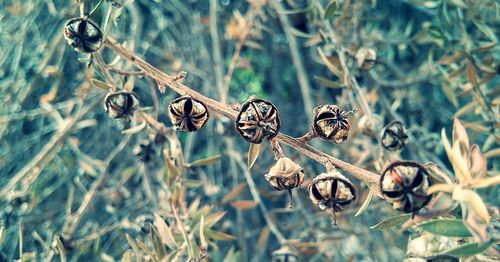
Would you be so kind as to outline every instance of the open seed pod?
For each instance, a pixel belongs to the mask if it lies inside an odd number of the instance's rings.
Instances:
[[[335,171],[332,171],[327,173],[323,173],[314,178],[308,189],[310,198],[314,204],[318,206],[323,210],[328,208],[332,209],[334,219],[334,223],[336,223],[335,218],[335,213],[343,210],[356,200],[356,190],[353,184],[339,172]]]
[[[380,140],[383,147],[388,150],[392,151],[396,151],[402,149],[408,141],[408,136],[405,128],[402,122],[398,121],[392,121],[382,129],[381,134],[381,138]]]
[[[242,137],[248,142],[257,144],[261,143],[264,138],[271,139],[275,137],[279,132],[281,123],[279,114],[277,109],[273,104],[268,101],[260,99],[254,99],[244,103],[236,119],[236,128]]]
[[[277,250],[272,253],[272,262],[294,262],[298,261],[298,256],[296,251],[292,248],[288,246],[284,246]]]
[[[359,69],[366,71],[371,69],[375,63],[376,59],[376,53],[373,49],[364,47],[362,48],[361,48],[357,51],[355,56],[357,64]]]
[[[301,185],[304,179],[304,173],[303,169],[289,158],[283,157],[278,159],[277,163],[270,169],[269,173],[265,175],[265,179],[270,183],[273,188],[279,191],[288,190],[290,198],[290,208],[292,208],[292,192],[291,190]]]
[[[430,178],[430,174],[426,167],[418,163],[411,161],[395,161],[385,166],[381,172],[380,181],[380,188],[385,200],[393,205],[394,209],[409,213],[417,211],[427,205],[432,198],[432,195],[427,195],[427,191],[431,184]]]
[[[348,137],[349,132],[350,128],[350,124],[347,117],[353,111],[344,111],[340,109],[337,105],[322,105],[315,108],[313,112],[314,116],[314,120],[312,126],[312,131],[319,137],[324,140],[328,141],[332,141],[338,144],[343,143]]]
[[[133,115],[135,111],[139,108],[139,99],[136,94],[132,92],[122,91],[114,92],[108,93],[104,100],[104,104],[105,112],[107,112],[108,116],[115,119],[123,118],[127,118]]]
[[[98,50],[102,46],[103,38],[103,33],[97,24],[88,18],[78,17],[69,20],[65,25],[64,30],[64,36],[70,46],[77,51],[87,53],[92,53]]]
[[[194,99],[189,96],[184,96],[176,99],[172,101],[169,105],[169,117],[172,123],[177,130],[184,131],[194,132],[203,127],[209,118],[209,113],[205,105],[199,101]]]

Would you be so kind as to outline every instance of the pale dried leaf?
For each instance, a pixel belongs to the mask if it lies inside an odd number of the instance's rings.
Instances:
[[[124,135],[132,135],[137,133],[143,130],[146,126],[146,122],[145,121],[140,124],[124,130],[121,133]]]
[[[469,82],[474,86],[476,86],[478,82],[477,78],[477,74],[473,64],[472,61],[469,60],[467,63],[467,74]]]
[[[264,227],[263,230],[262,230],[257,243],[257,247],[261,248],[265,248],[266,246],[266,244],[270,234],[270,231],[268,227]]]
[[[484,188],[489,187],[500,184],[500,175],[497,175],[497,176],[479,179],[477,179],[471,182],[470,187],[473,188]]]
[[[247,187],[246,183],[241,183],[235,187],[227,194],[223,197],[222,202],[222,203],[226,203],[234,199],[241,194],[242,191]]]
[[[258,144],[252,143],[250,143],[250,145],[248,153],[248,163],[247,161],[248,168],[249,170],[253,166],[257,159],[261,151],[262,145],[264,144],[260,143]]]
[[[205,230],[204,216],[201,217],[200,226],[199,234],[200,236],[200,243],[201,247],[207,248],[207,242],[205,237],[204,228]]]
[[[257,202],[250,200],[238,200],[231,203],[231,204],[234,208],[241,209],[251,209],[256,207],[257,206]]]
[[[123,262],[132,262],[132,250],[128,249],[123,253],[123,255],[120,261]]]
[[[134,252],[135,258],[136,256],[136,261],[139,262],[140,260],[140,256],[138,247],[134,240],[131,238],[129,234],[125,234],[126,236],[127,241],[132,248],[132,249]]]
[[[465,176],[466,170],[464,169],[463,171],[460,167],[461,158],[460,154],[455,154],[455,152],[452,148],[446,135],[446,133],[444,129],[443,128],[441,134],[443,145],[447,154],[448,158],[452,164],[454,168],[456,179],[457,179],[459,183],[464,183],[466,180],[466,174]]]
[[[373,195],[371,190],[369,190],[367,195],[363,203],[354,216],[356,217],[357,216],[361,215],[366,210],[370,203]]]
[[[453,144],[457,143],[457,141],[460,148],[460,153],[464,159],[467,155],[468,157],[469,149],[469,141],[467,133],[465,128],[457,118],[454,119],[453,134]]]
[[[478,145],[475,144],[471,146],[470,153],[470,164],[469,171],[471,174],[473,178],[481,178],[485,176],[486,174],[487,165],[485,157],[482,155],[481,150],[480,150]]]
[[[438,192],[452,192],[456,186],[457,185],[451,184],[437,184],[430,186],[427,192],[428,194],[432,194]]]
[[[190,163],[189,166],[204,166],[212,164],[220,160],[221,156],[220,154],[212,156],[202,159],[196,160]]]
[[[91,81],[92,85],[106,91],[108,91],[112,89],[112,86],[107,84],[107,83],[104,82],[96,79],[92,79]]]
[[[453,183],[453,179],[447,171],[445,170],[440,166],[432,162],[431,162],[424,164],[425,168],[429,171],[431,180],[433,182],[432,184],[440,183],[444,183],[449,184]]]
[[[463,203],[461,203],[462,214],[462,218],[464,222],[464,224],[477,242],[481,243],[487,240],[488,239],[487,226],[487,225],[483,223],[481,218],[474,212],[471,212],[470,209],[467,204]]]
[[[486,206],[483,201],[481,197],[475,192],[469,189],[463,189],[457,186],[453,191],[452,197],[454,200],[466,203],[469,208],[481,219],[483,223],[488,224],[490,219]]]
[[[161,241],[165,244],[170,247],[174,247],[178,245],[177,244],[175,240],[171,230],[167,225],[163,219],[159,215],[155,213],[154,216],[154,224],[157,229],[158,229],[158,233]]]
[[[340,78],[342,75],[341,70],[338,69],[327,57],[320,48],[318,48],[318,52],[322,61],[333,74]]]

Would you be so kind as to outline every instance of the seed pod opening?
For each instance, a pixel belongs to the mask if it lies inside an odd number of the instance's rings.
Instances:
[[[290,198],[290,207],[292,207],[292,189],[299,187],[302,183],[304,179],[304,173],[303,169],[289,158],[283,157],[278,159],[277,163],[270,169],[269,173],[265,175],[265,178],[270,184],[273,188],[279,191],[288,190]]]
[[[65,24],[64,31],[64,36],[70,46],[77,51],[87,53],[92,53],[98,50],[102,45],[103,39],[103,35],[102,31],[97,24],[88,18],[79,17],[71,19]]]
[[[337,105],[322,105],[315,108],[313,112],[314,114],[314,120],[312,126],[312,128],[316,135],[322,139],[328,141],[332,141],[338,144],[343,143],[348,137],[349,132],[350,128],[350,124],[347,117],[353,111],[344,111],[340,109]]]
[[[113,93],[108,93],[104,100],[104,104],[105,112],[107,112],[108,116],[115,119],[123,118],[127,118],[133,115],[135,111],[139,108],[139,100],[136,94],[132,92],[120,91]]]
[[[394,161],[386,166],[381,172],[380,181],[380,188],[385,200],[393,205],[394,209],[409,213],[417,211],[427,205],[432,198],[432,195],[427,195],[427,191],[430,186],[430,175],[427,169],[422,165],[418,163],[410,161]]]
[[[264,138],[271,139],[275,137],[279,132],[281,123],[279,114],[277,109],[273,104],[268,101],[260,99],[253,99],[253,100],[246,102],[242,107],[236,119],[236,128],[242,137],[247,141],[251,143],[261,143]]]
[[[194,99],[189,96],[184,96],[176,99],[172,101],[169,105],[169,117],[172,123],[177,130],[183,131],[194,132],[203,127],[209,118],[209,113],[205,105],[199,101]]]
[[[406,129],[401,121],[392,121],[382,129],[381,134],[381,145],[386,149],[392,151],[396,151],[402,149],[408,141],[408,137]]]

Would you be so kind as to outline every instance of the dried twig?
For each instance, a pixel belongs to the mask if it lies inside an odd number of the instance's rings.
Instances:
[[[136,54],[117,43],[115,39],[108,37],[106,41],[106,45],[122,57],[130,61],[137,67],[145,72],[145,75],[154,79],[160,83],[169,87],[176,92],[182,95],[189,95],[205,104],[209,109],[234,121],[238,113],[229,106],[221,103],[215,100],[205,96],[187,86],[175,81],[173,77],[162,72],[139,57]],[[327,154],[315,148],[287,135],[281,133],[276,137],[276,141],[289,146],[319,163],[324,164],[330,161],[337,167],[349,173],[358,179],[364,181],[371,188],[375,195],[381,196],[378,187],[379,176],[373,172],[357,167]]]

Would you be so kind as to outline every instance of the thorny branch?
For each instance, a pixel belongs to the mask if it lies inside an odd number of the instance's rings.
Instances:
[[[118,55],[131,62],[138,68],[144,72],[144,75],[154,79],[159,83],[170,87],[174,91],[182,95],[188,95],[204,103],[209,109],[234,121],[239,113],[229,106],[207,97],[185,85],[176,81],[174,77],[167,75],[145,61],[134,53],[118,43],[115,39],[108,37],[105,42],[108,47],[115,51]],[[378,188],[378,180],[379,176],[375,173],[355,166],[334,157],[283,133],[279,133],[275,140],[291,147],[310,158],[324,165],[329,161],[338,168],[349,173],[356,178],[366,183],[370,188],[374,194],[380,197],[381,195]]]

